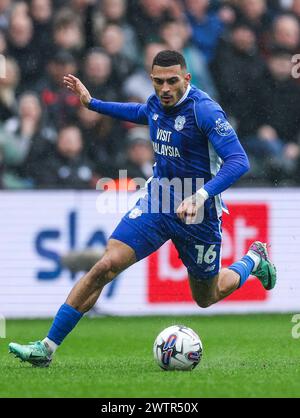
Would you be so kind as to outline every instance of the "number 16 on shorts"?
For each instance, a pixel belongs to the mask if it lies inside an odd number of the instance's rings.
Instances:
[[[195,248],[197,252],[197,264],[201,265],[204,263],[203,262],[207,264],[211,264],[215,261],[217,256],[217,252],[215,250],[216,245],[212,245],[207,249],[206,250],[204,245],[195,245]]]

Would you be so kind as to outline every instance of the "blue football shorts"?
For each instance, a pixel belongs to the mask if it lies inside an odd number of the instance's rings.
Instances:
[[[188,225],[184,223],[173,213],[169,214],[163,213],[149,213],[143,209],[145,207],[147,196],[138,200],[134,208],[129,211],[122,219],[112,234],[110,238],[118,240],[130,246],[135,252],[138,261],[148,256],[157,250],[167,241],[171,239],[177,249],[179,257],[192,277],[199,280],[206,280],[210,279],[219,273],[221,266],[221,242],[222,238],[221,225],[221,218],[216,217],[212,219],[204,215],[204,221],[196,225]]]

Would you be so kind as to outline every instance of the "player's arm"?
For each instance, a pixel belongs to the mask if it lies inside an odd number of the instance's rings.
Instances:
[[[66,87],[79,97],[82,104],[84,106],[91,110],[119,119],[128,121],[139,124],[148,124],[147,109],[147,104],[132,103],[128,103],[106,102],[92,98],[88,90],[82,82],[76,77],[70,74],[64,77],[64,83]]]
[[[243,175],[248,171],[250,167],[248,158],[238,138],[236,133],[228,121],[226,115],[219,105],[214,102],[210,102],[204,109],[196,109],[197,122],[199,127],[205,134],[219,157],[223,160],[223,164],[216,176],[204,185],[200,193],[205,199],[215,196],[223,192],[231,186]]]
[[[215,102],[210,102],[207,106],[199,108],[197,105],[195,110],[198,127],[206,136],[218,155],[223,161],[223,165],[215,177],[209,181],[199,190],[192,196],[183,201],[177,210],[177,214],[182,221],[188,223],[194,223],[198,212],[208,198],[215,196],[223,192],[233,184],[244,174],[250,169],[249,162],[246,154],[238,139],[234,130],[228,122],[225,114],[219,106]]]

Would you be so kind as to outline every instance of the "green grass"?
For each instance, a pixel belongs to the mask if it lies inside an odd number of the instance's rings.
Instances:
[[[0,340],[0,397],[123,397],[127,398],[152,397],[300,397],[300,341],[291,338],[291,315],[248,315],[246,316],[178,317],[107,318],[83,319],[56,354],[55,359],[50,368],[46,369],[32,368],[28,363],[19,363],[14,357],[7,354],[7,344],[11,341],[23,343],[41,338],[46,334],[51,322],[44,320],[12,320],[7,323],[7,338]],[[155,364],[152,355],[152,345],[157,334],[164,328],[177,323],[184,324],[194,329],[201,337],[204,347],[204,356],[199,366],[191,372],[164,372]]]

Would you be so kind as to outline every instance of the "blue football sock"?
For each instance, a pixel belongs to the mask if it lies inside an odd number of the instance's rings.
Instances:
[[[47,337],[58,345],[60,345],[64,339],[73,329],[79,321],[82,318],[83,314],[67,304],[63,304],[58,311],[55,317],[50,330]]]
[[[239,288],[243,286],[243,285],[251,274],[252,270],[253,272],[254,266],[255,264],[253,259],[246,255],[239,261],[233,264],[229,267],[228,266],[229,269],[234,271],[238,274],[240,275],[240,281]]]

